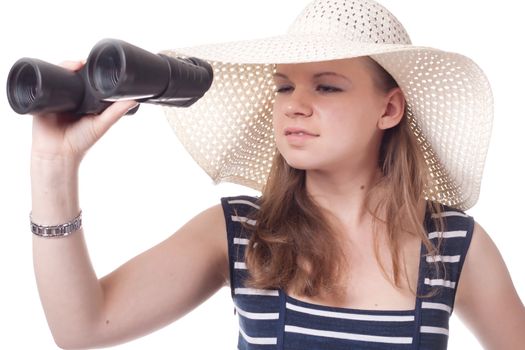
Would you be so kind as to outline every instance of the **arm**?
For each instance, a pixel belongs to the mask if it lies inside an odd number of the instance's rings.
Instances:
[[[228,278],[227,242],[222,208],[218,205],[207,210],[194,218],[168,239],[133,259],[102,279],[98,279],[91,264],[86,247],[82,230],[65,237],[48,239],[35,236],[33,240],[34,269],[41,299],[50,328],[57,344],[64,348],[88,348],[106,346],[125,341],[144,334],[175,320],[189,311],[225,284]],[[80,208],[78,196],[78,168],[85,153],[133,104],[129,102],[116,102],[99,116],[74,119],[51,114],[34,116],[31,167],[32,217],[35,222],[44,225],[53,225],[69,221],[78,214]],[[81,64],[68,64],[73,69],[78,69]]]
[[[483,346],[488,349],[522,349],[525,342],[525,309],[513,285],[510,275],[498,250],[488,235],[479,224],[475,223],[472,241],[464,265],[457,291],[455,309],[460,317],[478,338]]]
[[[215,206],[198,215],[165,241],[136,257],[102,279],[98,280],[89,260],[82,232],[77,232],[63,239],[50,239],[34,238],[34,261],[39,291],[49,325],[57,344],[63,348],[88,348],[106,346],[130,340],[150,332],[178,319],[198,305],[228,282],[228,266],[225,227],[221,206]]]

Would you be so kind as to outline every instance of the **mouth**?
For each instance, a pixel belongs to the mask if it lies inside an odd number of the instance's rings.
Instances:
[[[304,129],[298,128],[286,128],[284,131],[284,135],[287,136],[292,136],[290,135],[297,136],[312,136],[316,137],[319,136],[319,135]]]

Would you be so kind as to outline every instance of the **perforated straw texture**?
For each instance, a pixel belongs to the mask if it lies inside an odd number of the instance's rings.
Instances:
[[[468,57],[431,48],[413,46],[406,31],[396,18],[382,6],[371,0],[318,0],[312,2],[299,16],[285,35],[257,40],[226,43],[164,51],[171,56],[193,56],[208,60],[214,68],[214,81],[207,94],[190,108],[166,108],[167,118],[181,142],[195,160],[215,182],[228,181],[248,186],[260,190],[266,181],[275,149],[271,119],[275,93],[272,78],[276,64],[310,62],[366,56],[372,57],[394,77],[404,93],[408,104],[410,128],[417,138],[431,175],[431,180],[425,191],[426,198],[463,210],[472,207],[478,200],[482,175],[492,127],[493,108],[492,95],[488,81],[479,67]]]

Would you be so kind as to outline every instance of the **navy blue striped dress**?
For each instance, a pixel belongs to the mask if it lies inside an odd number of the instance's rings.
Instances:
[[[331,349],[406,350],[411,349],[442,350],[447,348],[449,319],[453,309],[455,294],[461,270],[471,238],[474,224],[473,218],[458,210],[445,206],[443,215],[447,226],[441,236],[443,237],[442,249],[436,259],[442,261],[446,269],[445,278],[436,276],[432,258],[425,256],[426,250],[422,244],[418,283],[418,295],[424,295],[433,289],[438,291],[429,297],[418,297],[414,310],[400,311],[384,311],[351,309],[319,305],[300,301],[288,295],[282,290],[264,290],[247,288],[244,284],[248,271],[244,262],[244,254],[249,239],[242,223],[252,225],[256,223],[248,217],[250,213],[258,209],[256,198],[245,196],[221,198],[227,229],[232,297],[239,320],[238,350],[266,350],[281,349],[300,350]],[[436,240],[440,235],[435,229],[430,213],[427,211],[424,224],[431,240]]]

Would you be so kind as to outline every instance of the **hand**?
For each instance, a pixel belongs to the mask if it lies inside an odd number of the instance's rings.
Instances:
[[[111,105],[99,115],[91,116],[75,117],[71,115],[54,113],[38,114],[33,114],[32,145],[32,158],[47,160],[54,160],[58,158],[66,158],[75,162],[79,163],[82,159],[90,147],[97,142],[115,122],[121,118],[128,110],[136,106],[137,102],[133,101],[116,102]],[[68,61],[59,65],[65,68],[76,71],[82,68],[85,62],[74,62]]]

